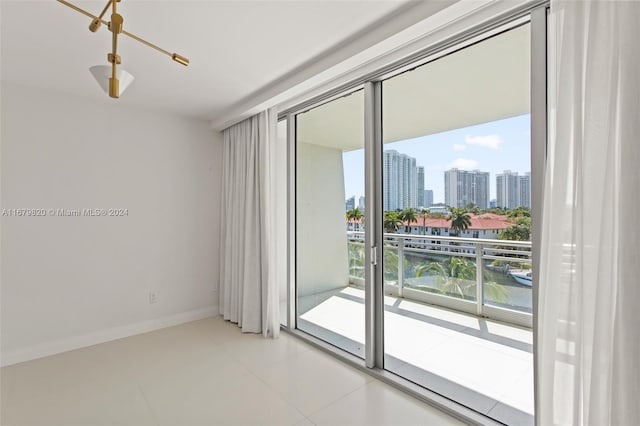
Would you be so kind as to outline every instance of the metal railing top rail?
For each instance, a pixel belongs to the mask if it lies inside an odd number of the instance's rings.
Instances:
[[[454,257],[460,257],[475,258],[477,254],[473,253],[457,252],[447,251],[443,251],[430,249],[410,248],[404,248],[403,251],[413,253],[423,253],[440,255]],[[463,245],[462,249],[473,249],[473,247],[464,247]],[[456,248],[460,248],[457,245]]]
[[[531,248],[531,241],[502,240],[496,239],[488,239],[472,238],[449,236],[442,236],[426,234],[411,234],[389,233],[384,233],[384,238],[417,239],[427,239],[437,241],[459,242],[468,243],[476,245],[478,244],[497,245],[519,247],[524,247]],[[364,231],[347,231],[347,234],[358,235],[364,235]]]

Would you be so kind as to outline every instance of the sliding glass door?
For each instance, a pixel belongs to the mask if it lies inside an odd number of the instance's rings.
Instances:
[[[531,256],[530,27],[524,24],[478,42],[382,82],[382,177],[384,244],[384,286],[388,295],[384,310],[384,368],[501,421],[533,416],[533,372],[532,335],[529,329],[532,309]],[[484,317],[500,318],[503,322],[494,322]]]
[[[364,169],[364,127],[363,90],[359,90],[296,115],[296,141],[295,146],[296,168],[296,264],[297,302],[297,328],[360,357],[364,357],[365,331],[364,298]]]
[[[429,54],[387,69],[352,88],[288,114],[288,138],[292,155],[294,233],[292,278],[296,290],[289,292],[289,326],[363,359],[363,365],[400,384],[416,384],[476,412],[507,424],[533,423],[533,324],[535,291],[535,231],[546,137],[546,91],[545,8],[538,8],[534,20],[524,13],[480,32],[474,32]]]

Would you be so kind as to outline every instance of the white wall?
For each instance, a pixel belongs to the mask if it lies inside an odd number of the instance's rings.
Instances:
[[[341,150],[307,143],[298,142],[296,149],[297,160],[296,201],[296,251],[298,296],[304,296],[347,286],[349,282],[344,194],[344,174]]]
[[[1,352],[4,365],[208,316],[216,311],[218,280],[218,235],[222,140],[220,133],[209,131],[207,123],[149,110],[133,108],[109,99],[99,103],[54,92],[2,83],[2,209],[50,209],[117,208],[129,210],[125,217],[51,217],[2,217]],[[149,291],[158,292],[158,302],[150,304]]]

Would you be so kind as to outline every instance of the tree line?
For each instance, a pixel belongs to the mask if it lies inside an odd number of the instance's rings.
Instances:
[[[400,211],[390,211],[384,212],[383,225],[385,232],[390,233],[397,232],[404,222],[406,234],[410,231],[411,223],[418,223],[418,218],[422,217],[422,227],[426,227],[426,218],[439,219],[446,219],[452,222],[450,226],[452,236],[459,236],[460,232],[468,229],[471,224],[471,214],[478,215],[485,213],[492,213],[506,216],[513,225],[501,231],[498,238],[504,240],[529,241],[531,234],[531,210],[526,207],[520,207],[510,210],[499,208],[481,210],[472,204],[466,207],[458,208],[447,206],[448,214],[442,213],[432,213],[427,209],[421,209],[407,208]],[[351,222],[362,220],[365,213],[357,207],[346,211],[346,219]]]

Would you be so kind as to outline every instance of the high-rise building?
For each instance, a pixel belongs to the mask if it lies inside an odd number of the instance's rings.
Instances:
[[[496,176],[497,207],[511,209],[522,206],[531,208],[531,179],[530,172],[525,173],[523,176],[519,176],[517,172],[513,172],[507,170]]]
[[[359,198],[358,207],[359,209],[364,211],[365,209],[365,198],[364,196],[360,196]]]
[[[424,193],[424,206],[427,207],[432,206],[433,204],[433,190],[425,190]]]
[[[527,172],[523,176],[519,176],[519,206],[523,206],[531,209],[531,173]]]
[[[518,173],[506,170],[501,174],[496,175],[496,191],[497,207],[511,209],[518,207],[519,203],[519,196]]]
[[[383,151],[383,207],[385,211],[401,210],[407,208],[418,208],[418,168],[416,165],[416,159],[405,154],[400,153],[394,150]]]
[[[470,171],[465,171],[454,168],[445,172],[444,176],[445,184],[445,204],[453,208],[464,207],[473,204],[482,209],[488,208],[490,187],[489,182],[489,172],[483,172],[478,170]]]
[[[346,211],[351,210],[355,208],[355,196],[352,196],[346,200],[345,205]]]
[[[424,196],[425,177],[424,166],[417,166],[417,197],[418,195],[417,203],[417,207],[423,208],[426,206]]]

